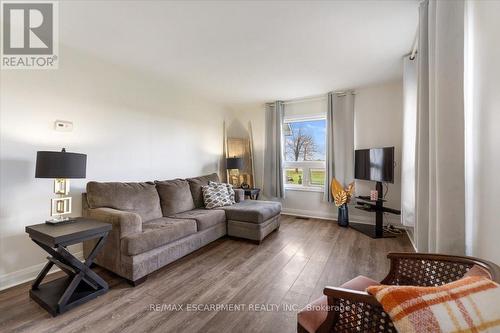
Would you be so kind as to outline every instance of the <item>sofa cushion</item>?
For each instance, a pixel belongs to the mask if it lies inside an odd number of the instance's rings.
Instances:
[[[196,221],[198,231],[204,230],[221,223],[225,223],[226,219],[225,212],[221,210],[194,209],[194,210],[189,211],[172,215],[171,218],[192,219]]]
[[[264,201],[250,200],[246,200],[230,206],[218,208],[219,209],[223,209],[226,213],[226,218],[230,220],[254,223],[261,223],[281,213],[281,204],[278,202]]]
[[[173,214],[179,213],[191,210],[195,208],[194,202],[191,193],[189,184],[186,180],[176,179],[177,180],[156,181],[156,187],[159,194],[163,216],[169,216]]]
[[[322,323],[326,320],[328,313],[328,301],[327,296],[323,295],[309,304],[298,313],[298,322],[306,331],[311,333],[316,332]],[[367,277],[360,275],[348,281],[341,286],[341,288],[349,289],[359,291],[365,291],[365,289],[371,286],[375,286],[380,285],[380,283]]]
[[[235,203],[240,202],[245,200],[245,190],[237,188],[237,189],[232,188],[235,193]]]
[[[203,208],[204,206],[202,188],[202,186],[208,185],[210,181],[219,182],[218,174],[214,173],[212,174],[198,177],[194,178],[190,178],[186,179],[189,183],[190,188],[193,200],[196,208]]]
[[[151,250],[179,239],[188,236],[197,232],[196,222],[194,220],[184,219],[175,219],[162,217],[143,224],[143,228],[142,232],[125,237],[122,241],[122,251],[127,255],[136,255]]]
[[[114,182],[98,182],[92,181],[87,183],[87,199],[90,208],[97,208],[106,207],[136,213],[141,216],[142,222],[148,221],[162,217],[160,203],[160,199],[154,183],[148,182],[136,183]]]
[[[312,333],[316,332],[324,321],[326,320],[328,313],[328,301],[327,296],[323,295],[311,303],[310,303],[303,309],[297,314],[297,321],[307,332]]]

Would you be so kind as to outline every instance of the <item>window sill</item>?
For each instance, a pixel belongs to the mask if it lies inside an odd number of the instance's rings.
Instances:
[[[285,184],[285,190],[288,191],[296,191],[315,192],[324,192],[324,187],[314,186],[292,186],[288,185],[287,187]]]

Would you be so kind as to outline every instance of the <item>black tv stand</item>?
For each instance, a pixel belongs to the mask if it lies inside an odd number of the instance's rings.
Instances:
[[[378,200],[370,200],[370,197],[364,196],[358,196],[356,197],[358,205],[354,208],[370,212],[375,212],[375,225],[366,224],[358,223],[349,223],[350,227],[372,238],[378,238],[395,237],[393,234],[384,233],[383,226],[383,215],[385,212],[399,215],[402,213],[398,210],[382,206],[386,200],[383,199],[383,188],[381,182],[376,182],[376,189],[378,193]]]

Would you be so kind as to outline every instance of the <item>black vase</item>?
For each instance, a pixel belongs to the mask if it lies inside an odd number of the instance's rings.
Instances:
[[[348,227],[349,223],[348,208],[347,204],[344,204],[338,207],[338,225],[344,227]]]

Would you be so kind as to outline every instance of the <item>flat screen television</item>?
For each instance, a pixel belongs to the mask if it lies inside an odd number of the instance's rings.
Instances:
[[[387,182],[394,183],[394,147],[385,147],[383,148],[376,148],[355,150],[355,178],[361,180],[367,180],[381,182]]]

